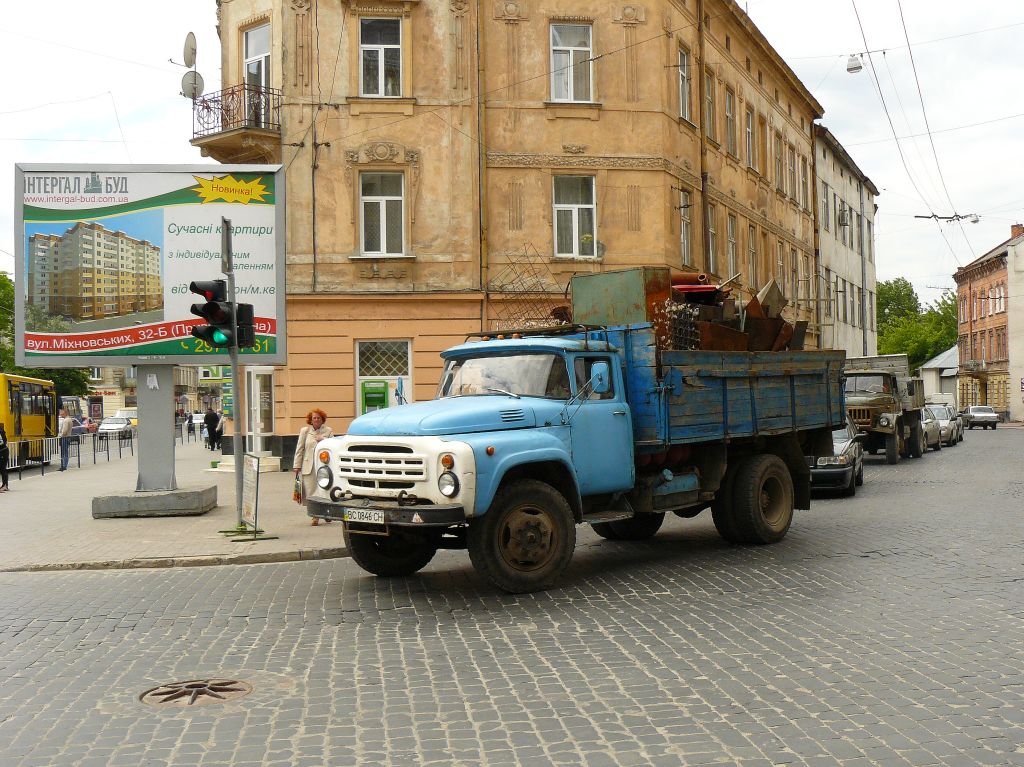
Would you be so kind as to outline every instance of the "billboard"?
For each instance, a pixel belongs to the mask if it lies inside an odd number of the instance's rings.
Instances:
[[[237,302],[254,305],[256,340],[254,346],[240,350],[241,364],[281,364],[285,362],[285,240],[284,179],[281,165],[114,166],[25,164],[16,166],[16,358],[19,366],[54,367],[148,364],[227,364],[228,353],[191,336],[191,327],[206,322],[190,312],[191,305],[204,300],[188,290],[191,280],[221,279],[221,217],[231,220]]]

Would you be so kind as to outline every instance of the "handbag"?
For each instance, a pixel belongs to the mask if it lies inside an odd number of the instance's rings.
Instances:
[[[293,489],[293,500],[297,503],[301,504],[302,500],[302,487],[301,476],[297,474],[295,477]]]

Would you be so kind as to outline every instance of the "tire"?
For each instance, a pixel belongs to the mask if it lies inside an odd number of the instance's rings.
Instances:
[[[735,529],[744,542],[754,544],[766,544],[778,542],[784,538],[791,524],[793,516],[794,494],[793,482],[788,468],[778,456],[762,454],[748,458],[739,466],[734,482],[733,505],[733,518]]]
[[[898,463],[899,459],[899,443],[897,434],[893,433],[886,436],[885,443],[885,452],[887,464],[894,465]]]
[[[994,430],[996,430],[998,424],[993,423],[991,428]]]
[[[713,522],[721,538],[727,542],[736,544],[744,542],[735,527],[733,516],[733,499],[736,473],[741,462],[739,459],[729,463],[713,502],[711,506]]]
[[[927,437],[920,422],[911,426],[909,439],[908,454],[911,458],[920,458],[927,449]]]
[[[408,576],[420,570],[430,562],[436,553],[438,548],[436,537],[422,531],[412,531],[394,530],[387,536],[350,533],[346,525],[344,531],[344,539],[346,547],[353,560],[363,569],[378,576],[385,577]]]
[[[856,471],[852,471],[850,477],[849,483],[842,489],[842,497],[853,497],[856,492],[856,488],[857,484],[856,479]]]
[[[645,513],[636,515],[629,519],[618,520],[607,523],[615,535],[615,540],[631,541],[646,540],[656,535],[664,521],[665,513]]]
[[[968,427],[971,430],[973,430],[975,426],[973,425],[975,424],[969,424]]]
[[[856,486],[862,486],[864,482],[864,468],[862,463],[856,473]]]
[[[563,496],[548,484],[534,480],[518,480],[501,489],[491,506],[484,515],[470,521],[467,538],[469,554],[474,568],[499,588],[510,593],[526,593],[546,589],[553,585],[566,569],[572,557],[576,540],[575,522],[569,505]]]

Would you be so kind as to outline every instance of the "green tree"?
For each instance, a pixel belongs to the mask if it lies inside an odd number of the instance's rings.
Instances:
[[[16,366],[14,358],[15,293],[13,281],[7,273],[0,273],[0,371],[21,375],[52,380],[59,396],[87,395],[88,391],[89,370],[83,368],[28,368]],[[31,306],[27,308],[26,326],[41,330],[56,332],[63,332],[70,329],[70,324],[62,318],[49,316],[38,307]]]
[[[926,361],[955,345],[958,337],[957,326],[957,306],[955,293],[949,291],[922,311],[895,317],[883,324],[879,317],[879,354],[907,353],[911,369],[916,370]]]
[[[877,318],[879,326],[886,325],[901,319],[914,317],[920,315],[922,310],[920,301],[912,285],[907,279],[901,277],[890,280],[879,282],[876,289],[877,299]]]

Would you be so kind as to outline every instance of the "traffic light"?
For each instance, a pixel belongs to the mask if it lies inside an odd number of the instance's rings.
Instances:
[[[254,312],[252,304],[235,304],[235,308],[237,325],[237,345],[240,349],[254,346],[256,342],[254,324]]]
[[[192,304],[191,313],[206,320],[208,325],[194,325],[191,330],[192,336],[206,342],[214,348],[230,348],[234,337],[232,327],[232,305],[227,299],[227,284],[225,280],[214,280],[210,281],[194,281],[190,283],[190,291],[206,298],[206,304]]]

